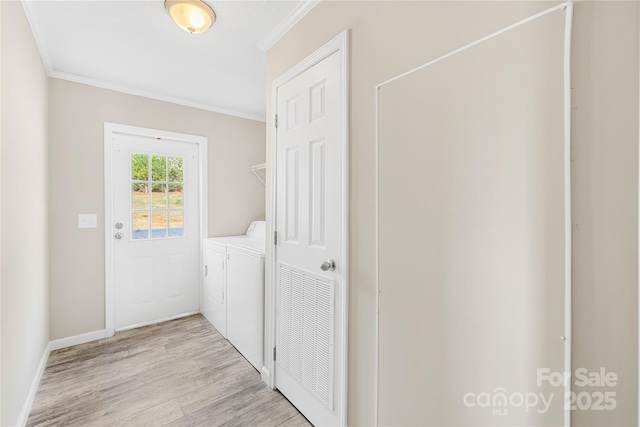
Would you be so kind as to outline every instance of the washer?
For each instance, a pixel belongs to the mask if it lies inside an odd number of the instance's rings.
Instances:
[[[210,238],[204,239],[203,248],[204,272],[201,311],[210,323],[242,353],[259,371],[262,367],[263,355],[264,273],[265,231],[266,223],[262,221],[254,221],[250,225],[245,235]]]
[[[260,372],[263,365],[264,309],[264,253],[265,242],[263,241],[243,242],[227,245],[227,289],[228,293],[227,310],[227,325],[228,339],[241,354]]]

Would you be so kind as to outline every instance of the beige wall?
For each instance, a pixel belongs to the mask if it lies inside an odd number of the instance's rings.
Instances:
[[[379,266],[379,424],[402,426],[560,426],[563,421],[562,388],[536,385],[537,368],[545,367],[557,372],[563,370],[565,343],[559,337],[564,334],[564,158],[563,71],[565,12],[557,11],[382,87],[379,92],[379,256],[382,261]],[[507,414],[496,417],[490,408],[466,406],[462,398],[467,393],[489,392],[499,387],[511,391],[555,394],[550,407],[543,413],[510,407]]]
[[[1,81],[2,103],[1,206],[1,242],[2,322],[1,387],[2,425],[15,425],[49,338],[48,285],[48,206],[47,184],[48,174],[47,149],[48,79],[21,3],[2,1],[0,5],[2,12],[2,70]]]
[[[574,37],[574,94],[578,107],[587,110],[574,124],[576,150],[584,149],[584,155],[574,160],[574,214],[579,230],[575,239],[574,269],[575,273],[574,362],[591,367],[607,366],[623,378],[618,389],[618,409],[614,412],[576,414],[576,424],[589,422],[601,425],[631,425],[636,423],[637,401],[637,239],[638,165],[637,161],[638,127],[638,2],[591,5],[577,4]],[[267,53],[267,108],[271,101],[271,81],[346,28],[351,29],[351,169],[349,368],[349,425],[373,425],[375,412],[375,253],[374,192],[375,174],[374,151],[374,86],[384,80],[550,6],[549,2],[346,2],[322,1]],[[268,112],[267,130],[272,126],[272,112]],[[271,152],[268,133],[267,152]],[[580,218],[589,219],[581,225]]]
[[[1,406],[2,398],[2,365],[1,361],[2,347],[2,286],[1,273],[2,269],[1,253],[0,254],[0,426],[2,423],[2,404]],[[0,84],[0,236],[1,234],[1,208],[2,204],[1,197],[1,169],[2,137],[2,108],[1,83]],[[1,82],[2,69],[2,7],[0,7],[0,80]]]
[[[208,137],[208,158],[209,236],[215,236],[244,233],[250,221],[264,219],[264,186],[246,168],[265,161],[264,123],[177,105],[51,78],[49,95],[50,123],[50,193],[51,197],[50,218],[50,283],[51,340],[104,329],[104,257],[103,124],[109,122],[203,136]],[[98,228],[81,230],[76,227],[78,213],[98,213]]]
[[[638,19],[640,11],[638,2],[585,2],[575,5],[573,48],[573,176],[573,215],[574,227],[573,286],[574,318],[573,364],[594,370],[603,367],[618,373],[620,379],[617,391],[618,410],[610,412],[576,412],[574,418],[575,425],[636,425],[638,365],[638,262],[638,146],[639,36]]]

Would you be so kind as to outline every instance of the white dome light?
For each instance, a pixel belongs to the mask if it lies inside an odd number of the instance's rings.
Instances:
[[[198,0],[164,0],[165,8],[177,25],[184,30],[192,34],[199,34],[205,32],[212,26],[216,19],[216,15],[212,8],[202,1]]]

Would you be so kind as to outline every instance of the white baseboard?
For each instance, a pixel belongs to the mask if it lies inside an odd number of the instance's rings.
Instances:
[[[78,335],[50,341],[49,346],[51,351],[86,343],[97,340],[106,338],[106,330],[100,330],[91,332]]]
[[[23,405],[18,418],[16,422],[16,426],[23,427],[26,425],[36,393],[43,375],[50,351],[50,343],[48,343],[44,351],[34,377],[31,383],[28,394]]]
[[[25,427],[41,380],[51,351],[84,343],[100,339],[105,338],[105,330],[101,330],[56,340],[48,342],[43,353],[36,372],[30,386],[28,394],[23,404],[18,418],[16,422],[16,426],[21,427]]]
[[[40,361],[38,368],[30,386],[29,391],[21,410],[20,414],[16,423],[16,427],[24,427],[27,422],[35,396],[37,391],[45,369],[47,361],[51,351],[57,350],[106,338],[106,329],[86,333],[50,341],[47,345]],[[190,312],[148,323],[153,324],[188,316],[198,313],[199,312]],[[120,330],[130,329],[145,325],[141,324],[122,329]]]

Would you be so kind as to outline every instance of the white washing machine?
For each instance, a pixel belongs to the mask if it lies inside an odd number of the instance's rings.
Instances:
[[[203,284],[201,312],[218,331],[233,344],[240,353],[259,371],[263,366],[264,280],[265,221],[253,221],[244,235],[212,238],[204,239],[204,253],[205,277]]]
[[[227,308],[227,338],[246,359],[259,371],[263,366],[264,308],[264,273],[265,241],[243,242],[227,245],[227,289],[228,293]]]

